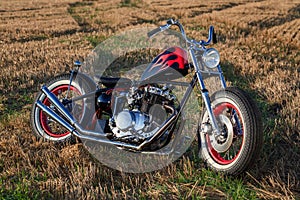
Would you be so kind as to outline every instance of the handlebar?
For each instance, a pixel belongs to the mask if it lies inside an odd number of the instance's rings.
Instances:
[[[168,29],[173,25],[175,24],[175,21],[173,19],[169,19],[167,22],[167,24],[159,27],[149,32],[147,33],[149,34],[147,34],[149,38],[152,38],[153,37],[160,32],[162,32]]]
[[[214,27],[212,26],[209,27],[209,31],[208,40],[206,41],[202,40],[198,42],[197,41],[188,39],[185,33],[184,29],[182,25],[179,21],[171,19],[169,19],[166,24],[155,29],[151,31],[147,34],[149,38],[151,38],[155,36],[155,35],[168,29],[173,25],[175,25],[179,28],[181,33],[183,37],[186,41],[188,43],[198,45],[205,46],[209,45],[213,40],[213,43],[216,43],[216,35],[214,31]]]
[[[214,27],[212,26],[209,27],[209,32],[208,39],[207,41],[203,41],[202,39],[201,43],[202,41],[202,45],[206,46],[210,44],[211,42],[216,43],[217,43],[216,35],[214,31]]]

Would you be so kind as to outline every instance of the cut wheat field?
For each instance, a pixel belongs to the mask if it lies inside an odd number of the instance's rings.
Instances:
[[[240,0],[232,1],[148,0],[57,0],[53,1],[43,0],[0,0],[0,199],[220,199],[300,199],[300,50],[300,0]],[[83,147],[81,143],[65,145],[58,145],[36,139],[31,131],[29,120],[31,106],[35,95],[43,83],[53,76],[69,71],[74,60],[83,60],[99,42],[122,31],[144,26],[161,25],[169,18],[176,18],[185,26],[187,35],[198,40],[206,38],[209,25],[214,25],[219,41],[214,47],[220,51],[223,70],[229,85],[241,87],[253,96],[262,112],[264,128],[264,145],[261,155],[252,168],[241,176],[233,177],[215,173],[206,168],[193,149],[189,150],[184,156],[170,166],[158,171],[142,174],[126,174],[107,167],[96,161]]]

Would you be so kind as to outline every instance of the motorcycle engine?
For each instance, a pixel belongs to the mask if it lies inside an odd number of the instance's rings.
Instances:
[[[175,96],[171,94],[171,90],[167,87],[162,88],[154,86],[146,86],[139,88],[132,87],[129,92],[125,93],[124,92],[115,97],[115,100],[113,112],[113,116],[110,120],[109,125],[116,139],[123,141],[139,142],[153,136],[168,117],[169,111],[165,109],[163,105],[174,105]]]

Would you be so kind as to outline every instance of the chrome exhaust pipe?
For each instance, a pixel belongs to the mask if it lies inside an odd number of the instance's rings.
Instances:
[[[56,96],[51,92],[50,92],[48,88],[44,85],[45,86],[42,86],[41,90],[54,105],[58,110],[60,114],[61,113],[70,123],[70,124],[74,126],[74,125],[77,121],[74,118],[69,112],[62,104]]]
[[[41,110],[51,117],[51,118],[64,127],[69,131],[77,137],[81,139],[90,140],[101,143],[109,144],[119,146],[134,149],[138,148],[137,147],[137,146],[119,142],[108,140],[110,139],[104,138],[99,134],[97,135],[92,136],[88,135],[84,135],[80,133],[69,123],[67,122],[61,117],[47,106],[46,106],[39,101],[37,101],[36,104]]]
[[[46,86],[42,86],[41,90],[54,105],[58,110],[59,113],[66,117],[67,121],[61,117],[51,109],[47,106],[43,104],[39,101],[36,102],[36,105],[52,118],[58,123],[64,127],[73,134],[81,139],[91,140],[97,142],[115,145],[128,148],[137,149],[137,145],[132,145],[116,141],[112,141],[106,138],[107,134],[105,133],[97,132],[83,129],[81,126],[73,117],[69,112],[62,104],[53,93],[49,91],[49,90]]]
[[[59,100],[53,93],[49,91],[49,90],[46,86],[42,86],[41,90],[47,97],[53,105],[57,108],[59,113],[61,114],[66,118],[70,125],[72,125],[74,128],[76,130],[82,134],[84,135],[96,137],[107,137],[107,134],[104,133],[87,130],[84,129],[70,113]],[[50,111],[48,110],[46,113],[47,113]]]
[[[63,118],[58,115],[52,110],[47,106],[42,103],[38,100],[35,104],[44,112],[46,113],[53,119],[58,123],[64,127],[69,131],[72,133],[76,130],[75,129],[70,123],[66,122]]]
[[[169,128],[172,123],[177,117],[177,112],[174,108],[165,105],[166,108],[172,110],[172,115],[168,119],[164,125],[162,125],[155,135],[149,139],[144,141],[143,143],[138,146],[116,141],[112,141],[107,138],[108,134],[101,132],[92,131],[83,129],[81,126],[53,93],[49,91],[49,90],[46,86],[42,86],[41,90],[53,104],[60,114],[64,116],[66,120],[64,119],[47,106],[39,101],[36,102],[36,104],[41,110],[47,114],[52,118],[58,123],[64,127],[73,134],[81,139],[91,140],[102,143],[115,145],[120,147],[133,149],[136,150],[141,150],[145,146],[152,142],[155,138],[159,137],[163,134],[165,130]]]

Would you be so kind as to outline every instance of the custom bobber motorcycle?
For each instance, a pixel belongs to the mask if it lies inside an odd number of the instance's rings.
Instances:
[[[147,33],[150,39],[174,26],[180,29],[180,37],[186,44],[185,48],[178,46],[169,46],[155,57],[143,70],[138,79],[130,77],[117,77],[105,76],[104,72],[95,70],[91,73],[85,73],[81,62],[75,62],[75,68],[68,74],[63,74],[53,78],[42,87],[35,100],[31,114],[31,122],[33,131],[38,137],[57,142],[63,142],[78,138],[82,140],[87,148],[95,157],[108,166],[127,172],[143,172],[159,169],[171,163],[183,154],[196,138],[199,149],[199,155],[213,170],[233,175],[240,174],[250,167],[258,156],[262,145],[262,126],[259,112],[253,100],[243,91],[234,87],[227,87],[220,65],[220,55],[216,49],[207,47],[215,38],[214,27],[210,27],[207,41],[197,41],[187,38],[183,26],[177,21],[170,19],[166,24]],[[219,79],[220,88],[210,95],[204,78],[208,76],[215,76]],[[120,66],[115,62],[110,63],[112,73]],[[101,65],[101,62],[87,63],[85,64],[93,70],[95,65]],[[102,57],[109,57],[109,55],[102,51]],[[195,88],[199,88],[198,95],[194,95]],[[131,75],[137,73],[132,71],[126,74]],[[108,45],[110,46],[121,41],[117,41]],[[178,91],[176,94],[176,87],[181,87]],[[209,85],[218,84],[214,82]]]

